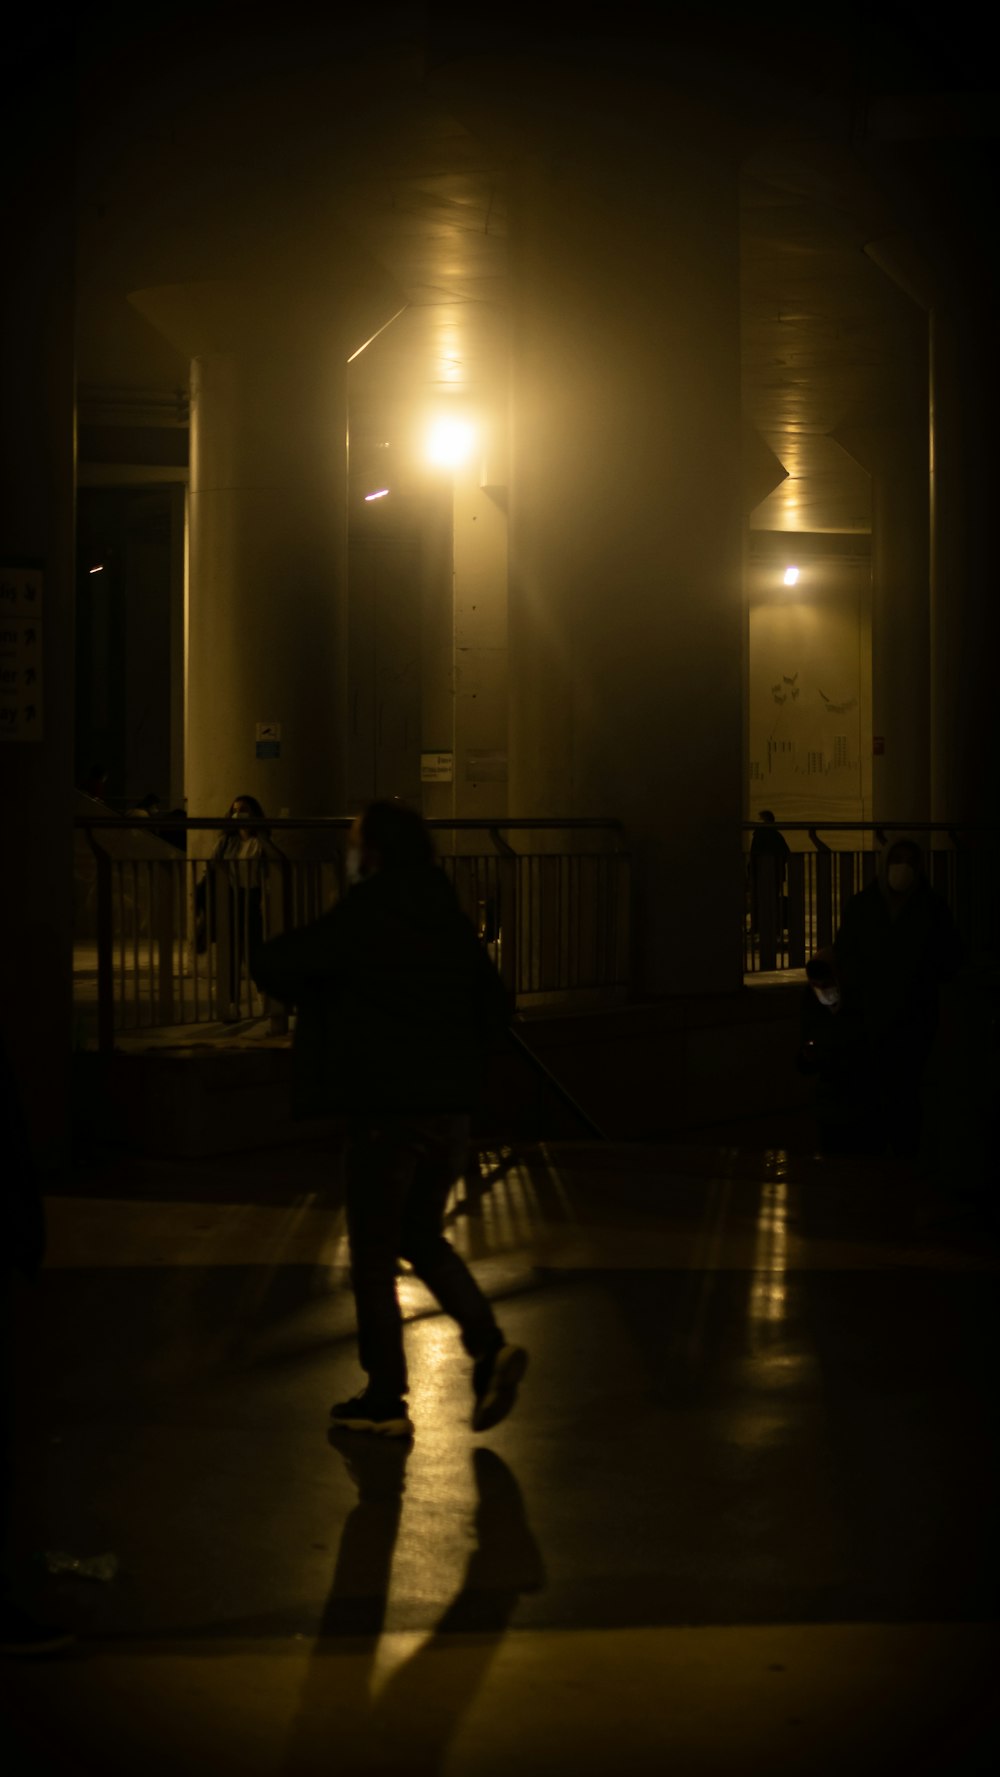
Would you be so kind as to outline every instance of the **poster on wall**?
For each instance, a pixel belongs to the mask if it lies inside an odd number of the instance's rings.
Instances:
[[[257,759],[277,759],[280,755],[282,727],[279,721],[258,721],[255,726],[255,755]]]
[[[453,754],[449,752],[421,752],[421,779],[422,783],[443,782],[451,783],[453,779]]]
[[[43,660],[42,635],[43,572],[40,567],[5,567],[0,567],[0,739],[32,743],[43,739]]]

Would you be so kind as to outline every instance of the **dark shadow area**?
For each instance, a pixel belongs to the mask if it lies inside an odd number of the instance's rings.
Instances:
[[[526,1516],[520,1489],[509,1467],[494,1451],[481,1446],[471,1454],[477,1497],[474,1524],[475,1540],[459,1590],[415,1652],[403,1658],[379,1687],[375,1681],[379,1638],[385,1626],[393,1556],[402,1510],[408,1444],[331,1431],[329,1441],[342,1455],[359,1494],[341,1535],[331,1591],[324,1610],[283,1770],[298,1774],[326,1768],[321,1746],[350,1745],[351,1771],[402,1771],[428,1777],[441,1769],[451,1740],[485,1680],[523,1594],[538,1592],[546,1583],[542,1558]],[[461,1661],[439,1658],[454,1641],[462,1643]],[[337,1658],[346,1646],[361,1658],[348,1664]]]
[[[992,1375],[999,1328],[994,1276],[913,1270],[674,1273],[635,1270],[550,1274],[546,1312],[573,1331],[572,1352],[552,1353],[549,1385],[556,1399],[575,1373],[588,1377],[552,1430],[573,1445],[573,1471],[587,1476],[586,1488],[572,1487],[569,1461],[559,1477],[560,1516],[545,1546],[562,1581],[546,1601],[554,1621],[599,1627],[664,1623],[993,1621],[1000,1569],[991,1501],[1000,1477],[1000,1421]],[[613,1508],[627,1496],[627,1515]]]

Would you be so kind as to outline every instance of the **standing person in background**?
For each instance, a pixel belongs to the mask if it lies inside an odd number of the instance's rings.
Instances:
[[[924,1072],[939,1025],[942,986],[955,978],[961,963],[961,944],[948,906],[926,881],[921,848],[913,838],[897,837],[882,850],[875,878],[848,902],[833,950],[845,1014],[858,1021],[864,1042],[876,1145],[892,1154],[913,1159],[920,1144]]]
[[[253,976],[262,991],[299,1009],[295,1037],[296,1087],[300,1112],[346,1114],[349,1133],[345,1152],[348,1226],[361,1364],[369,1379],[364,1392],[331,1408],[335,1426],[402,1438],[413,1432],[406,1403],[407,1372],[396,1286],[397,1261],[404,1257],[458,1327],[473,1365],[473,1429],[485,1430],[507,1415],[526,1367],[527,1353],[504,1339],[489,1302],[442,1230],[446,1203],[468,1155],[469,1113],[481,1090],[489,1049],[510,1015],[506,991],[435,859],[431,833],[418,813],[398,804],[377,801],[355,822],[348,849],[348,895],[315,923],[272,939],[252,961]]]
[[[223,1022],[231,1023],[240,1019],[244,965],[261,944],[263,933],[263,905],[268,860],[274,851],[266,828],[240,825],[221,833],[209,857],[209,866],[196,891],[198,946],[203,951],[210,941],[218,937],[220,923],[216,898],[221,888],[220,876],[224,873],[229,900],[229,931],[228,954],[219,957],[219,1016]],[[245,821],[263,822],[265,816],[260,802],[250,794],[236,797],[224,817],[229,824]]]
[[[776,928],[779,933],[783,927],[782,911],[789,845],[777,826],[773,810],[760,810],[758,817],[760,824],[752,834],[749,857],[749,867],[751,883],[751,902],[752,930],[757,933],[760,928],[759,915],[761,891],[765,890],[774,895]]]

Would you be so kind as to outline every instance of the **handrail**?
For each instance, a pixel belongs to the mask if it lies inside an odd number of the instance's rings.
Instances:
[[[248,830],[350,829],[357,816],[269,817],[237,817],[157,815],[140,817],[88,812],[74,813],[73,824],[83,829],[135,830],[155,832],[162,828],[223,831]],[[433,829],[470,831],[535,830],[623,830],[623,821],[613,817],[486,817],[426,817],[424,824]]]
[[[216,816],[157,815],[140,817],[90,811],[73,814],[73,825],[82,829],[142,830],[179,829],[227,831],[243,828],[253,830],[350,829],[356,816],[243,817],[232,820]],[[592,830],[623,831],[623,822],[618,817],[484,817],[425,817],[425,824],[432,829],[461,831],[560,830]],[[934,832],[985,832],[1000,831],[998,822],[911,821],[819,820],[776,820],[777,830],[809,833],[816,830],[877,833],[881,831]],[[743,831],[756,831],[763,823],[748,818],[735,823]]]
[[[608,1139],[605,1133],[582,1108],[565,1087],[516,1031],[509,1024],[506,1030],[507,1038],[524,1056],[535,1071],[541,1075],[558,1098],[565,1104],[596,1139],[603,1141]]]
[[[77,839],[75,942],[97,945],[101,1048],[109,1048],[116,1032],[144,1029],[162,1023],[224,1022],[259,1005],[247,965],[252,920],[272,934],[312,920],[344,890],[344,844],[355,817],[186,816],[182,811],[142,818],[97,807],[71,810]],[[514,998],[615,996],[627,989],[631,861],[623,822],[606,817],[485,816],[434,819],[440,864]],[[243,848],[264,856],[219,862],[218,838],[234,839],[240,831],[259,835],[260,844]],[[461,844],[449,838],[455,829],[465,830]]]
[[[1000,832],[1000,822],[911,821],[817,820],[775,820],[774,829],[781,831],[799,831],[811,833],[816,830],[829,831],[869,832],[877,836],[881,832],[903,831],[908,832]],[[756,831],[768,824],[752,820],[743,820],[735,824],[743,831]]]

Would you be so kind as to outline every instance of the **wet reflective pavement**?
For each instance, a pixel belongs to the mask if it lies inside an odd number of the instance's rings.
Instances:
[[[35,1607],[78,1630],[76,1650],[43,1666],[5,1663],[0,1681],[17,1737],[13,1769],[39,1771],[443,1772],[564,1771],[976,1771],[992,1768],[998,1739],[990,1692],[996,1662],[997,1238],[972,1234],[906,1237],[905,1187],[869,1167],[711,1149],[566,1145],[484,1153],[481,1183],[457,1194],[450,1231],[495,1301],[505,1334],[530,1348],[532,1363],[513,1416],[486,1436],[470,1433],[469,1365],[456,1335],[413,1277],[402,1278],[416,1435],[410,1447],[327,1430],[328,1403],[358,1386],[339,1188],[324,1155],[309,1151],[199,1164],[127,1163],[92,1172],[50,1203],[50,1265],[22,1309],[21,1543],[28,1549],[118,1556],[114,1580],[34,1577]]]

